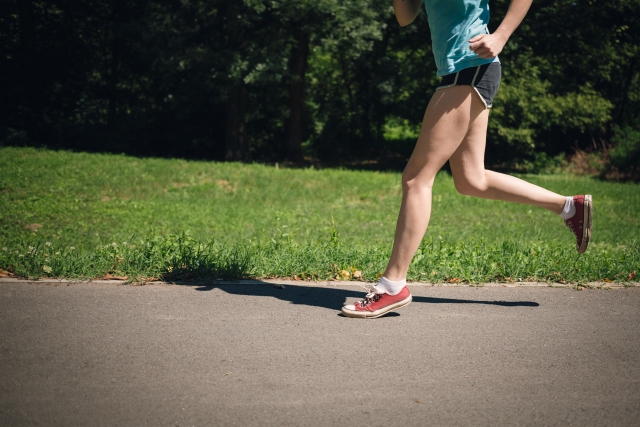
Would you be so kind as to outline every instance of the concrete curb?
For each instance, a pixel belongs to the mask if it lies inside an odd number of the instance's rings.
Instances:
[[[366,287],[373,283],[353,281],[311,281],[283,279],[223,280],[195,281],[177,281],[173,282],[159,281],[140,283],[130,283],[123,280],[95,280],[45,279],[35,280],[12,278],[0,278],[0,283],[49,284],[64,284],[68,285],[81,284],[109,284],[121,286],[126,285],[138,286],[143,285],[185,285],[190,286],[215,285],[239,285],[260,284],[304,286],[323,287],[349,286]],[[518,287],[561,288],[573,288],[578,287],[588,289],[622,289],[640,287],[640,282],[593,282],[578,284],[572,284],[537,282],[513,282],[503,283],[493,282],[476,284],[466,283],[441,283],[409,282],[408,286],[433,287],[489,287],[514,288]]]

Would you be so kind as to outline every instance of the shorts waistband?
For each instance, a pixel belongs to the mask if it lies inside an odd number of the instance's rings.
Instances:
[[[480,71],[481,67],[485,67],[489,64],[485,64],[483,65],[477,66],[463,69],[455,73],[450,74],[443,76],[439,86],[439,88],[443,88],[458,85],[469,85],[474,86],[477,77]]]

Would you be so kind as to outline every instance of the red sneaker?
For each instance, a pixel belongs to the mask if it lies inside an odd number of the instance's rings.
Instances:
[[[354,304],[346,305],[342,308],[342,314],[347,317],[362,318],[376,318],[401,307],[407,305],[412,301],[412,297],[406,285],[399,294],[393,296],[386,293],[368,293],[364,300],[359,301]]]
[[[591,238],[592,230],[593,204],[591,195],[579,195],[573,197],[574,204],[576,209],[576,213],[572,218],[565,220],[565,223],[570,230],[574,233],[577,239],[577,243],[576,247],[579,253],[584,253],[587,249]]]

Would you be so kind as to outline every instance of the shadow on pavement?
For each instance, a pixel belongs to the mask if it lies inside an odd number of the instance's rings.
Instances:
[[[272,297],[295,304],[319,307],[335,310],[340,310],[346,298],[363,298],[364,291],[338,289],[339,288],[297,285],[293,286],[286,285],[285,289],[281,289],[270,283],[257,281],[250,284],[227,284],[193,285],[196,291],[210,291],[214,289],[219,289],[227,293],[235,295],[260,296]],[[418,296],[413,296],[413,303],[446,304],[482,304],[506,307],[538,307],[539,303],[531,301],[495,301],[475,300],[442,298]]]

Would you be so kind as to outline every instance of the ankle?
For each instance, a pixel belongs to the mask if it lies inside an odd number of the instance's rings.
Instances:
[[[564,220],[568,220],[574,216],[576,212],[576,208],[574,202],[574,198],[571,196],[567,196],[566,199],[563,209],[559,214]]]
[[[396,295],[401,292],[406,285],[406,279],[392,281],[387,278],[383,276],[379,281],[374,287],[377,291],[386,293],[390,295]]]

